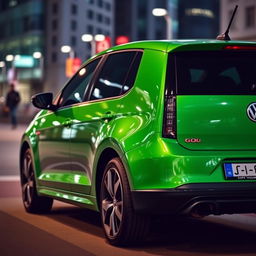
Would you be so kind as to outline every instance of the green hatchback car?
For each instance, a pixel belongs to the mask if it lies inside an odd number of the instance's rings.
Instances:
[[[143,238],[149,226],[150,216],[157,215],[181,215],[204,216],[211,214],[251,213],[256,211],[256,43],[235,41],[200,40],[186,40],[182,41],[152,41],[136,42],[114,47],[93,57],[82,65],[77,72],[54,99],[52,93],[37,94],[32,99],[33,105],[41,109],[22,136],[20,155],[20,170],[23,202],[26,210],[31,213],[49,212],[54,198],[100,212],[104,231],[107,239],[112,245],[124,245]]]

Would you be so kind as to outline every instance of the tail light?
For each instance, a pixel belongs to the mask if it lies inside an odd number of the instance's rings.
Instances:
[[[176,138],[176,97],[174,96],[166,96],[165,99],[165,107],[163,125],[163,137],[170,138]]]

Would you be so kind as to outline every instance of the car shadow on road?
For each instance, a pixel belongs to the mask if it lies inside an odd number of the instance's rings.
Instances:
[[[184,218],[172,220],[167,218],[155,218],[152,222],[150,233],[146,241],[140,243],[135,246],[128,247],[131,253],[137,251],[145,252],[156,255],[169,255],[175,252],[181,254],[189,252],[190,253],[205,255],[232,255],[256,253],[256,233],[249,231],[212,222],[202,219],[194,219]],[[104,234],[101,227],[100,214],[86,209],[70,207],[66,207],[53,209],[52,213],[48,215],[48,217],[84,232],[95,235],[104,239]]]
[[[104,233],[101,227],[101,222],[99,213],[94,211],[82,208],[71,206],[63,206],[65,207],[60,207],[54,208],[48,216],[49,217],[63,224],[68,225],[78,230],[95,235],[104,239]]]
[[[188,219],[183,218],[175,221],[161,220],[155,221],[153,224],[150,240],[146,242],[138,249],[153,253],[157,255],[170,255],[170,252],[176,251],[182,253],[187,252],[204,255],[235,255],[240,254],[256,253],[256,233],[249,231],[236,228],[217,223],[209,222],[203,219]]]

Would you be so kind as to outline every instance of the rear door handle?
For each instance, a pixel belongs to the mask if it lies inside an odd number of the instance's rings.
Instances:
[[[101,118],[104,120],[110,120],[114,118],[115,116],[115,115],[112,111],[109,111],[105,112],[104,116]]]
[[[71,119],[68,119],[64,121],[63,125],[66,127],[71,127],[72,123],[73,123]]]

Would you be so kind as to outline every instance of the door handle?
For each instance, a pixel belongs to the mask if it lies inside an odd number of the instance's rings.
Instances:
[[[109,111],[105,112],[104,117],[103,115],[102,119],[108,121],[114,118],[115,116],[115,115],[112,111]]]
[[[66,127],[70,127],[72,124],[73,123],[71,119],[68,119],[64,121],[63,125]]]

